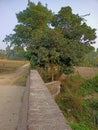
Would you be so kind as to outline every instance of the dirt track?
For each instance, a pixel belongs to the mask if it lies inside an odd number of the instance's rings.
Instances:
[[[29,64],[27,64],[25,65],[20,68],[15,72],[10,74],[2,75],[0,75],[0,130],[16,130],[18,122],[19,113],[21,105],[21,101],[24,90],[25,87],[18,86],[14,85],[14,82],[20,77],[18,76],[22,76],[25,72],[26,71],[27,71]]]

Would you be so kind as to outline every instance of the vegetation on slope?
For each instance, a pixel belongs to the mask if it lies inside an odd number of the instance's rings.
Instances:
[[[74,130],[97,130],[98,128],[96,122],[96,120],[98,120],[98,86],[98,75],[91,79],[87,80],[83,79],[80,75],[72,75],[74,76],[69,76],[64,80],[62,82],[61,91],[60,95],[56,98],[56,101],[66,118],[68,119],[69,123],[73,129]]]

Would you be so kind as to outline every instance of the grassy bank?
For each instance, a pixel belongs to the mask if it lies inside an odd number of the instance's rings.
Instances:
[[[67,76],[66,79],[62,80],[61,92],[57,98],[56,97],[56,101],[62,111],[64,115],[67,119],[73,130],[98,130],[98,127],[96,122],[98,114],[98,76],[97,74],[94,78],[87,80],[83,78],[79,75],[75,75],[71,76]]]

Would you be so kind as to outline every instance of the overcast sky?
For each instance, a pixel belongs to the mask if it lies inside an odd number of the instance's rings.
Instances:
[[[44,5],[47,3],[48,5],[48,9],[50,9],[53,11],[51,12],[57,13],[61,8],[62,7],[66,6],[70,6],[75,14],[79,14],[80,16],[83,15],[90,13],[90,16],[85,17],[86,21],[87,19],[87,24],[93,28],[95,28],[97,29],[96,34],[97,32],[97,37],[98,35],[98,0],[30,0],[35,3],[37,3],[39,1]],[[17,24],[16,13],[18,13],[26,8],[28,1],[29,0],[0,0],[0,18],[1,16],[0,21],[0,49],[5,49],[6,46],[5,45],[2,41],[5,37],[5,36],[10,34],[13,33],[13,30],[16,24]],[[93,46],[96,48],[98,48],[98,38],[96,40],[96,44]]]

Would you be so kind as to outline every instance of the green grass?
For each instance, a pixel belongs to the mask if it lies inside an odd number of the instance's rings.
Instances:
[[[86,81],[80,85],[80,89],[78,90],[79,94],[83,95],[81,96],[86,96],[95,92],[98,92],[98,75],[95,76],[95,77]]]
[[[70,123],[70,127],[71,126],[73,130],[90,130],[90,128],[87,128],[89,127],[82,123]]]

